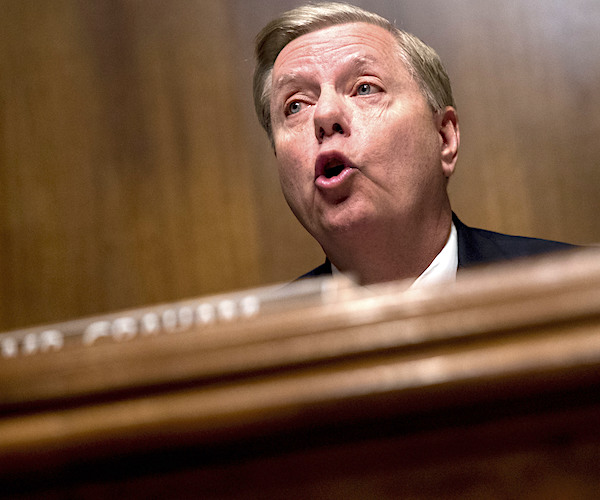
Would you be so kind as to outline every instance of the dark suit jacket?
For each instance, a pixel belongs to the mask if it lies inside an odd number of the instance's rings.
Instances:
[[[458,248],[458,270],[477,265],[503,261],[572,248],[574,246],[564,243],[540,239],[508,235],[470,227],[462,223],[454,213],[453,221],[457,230]],[[331,274],[331,263],[327,260],[322,265],[305,274],[299,278],[313,277]]]

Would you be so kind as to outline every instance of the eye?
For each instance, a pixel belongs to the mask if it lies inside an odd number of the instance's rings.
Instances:
[[[366,96],[382,92],[382,88],[378,85],[373,83],[368,83],[364,82],[366,83],[361,83],[354,87],[354,95],[361,96]]]
[[[286,115],[295,114],[302,110],[302,103],[299,101],[293,101],[286,105]]]
[[[371,85],[367,83],[363,83],[357,87],[356,94],[359,95],[368,95],[372,93],[373,89]]]

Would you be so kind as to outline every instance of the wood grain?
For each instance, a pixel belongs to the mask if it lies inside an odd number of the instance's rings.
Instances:
[[[0,331],[292,279],[322,261],[322,251],[294,219],[280,195],[274,156],[255,118],[251,100],[252,40],[259,28],[276,13],[299,3],[295,1],[159,1],[3,0],[0,24],[0,192]],[[585,243],[600,242],[598,140],[600,133],[598,85],[600,78],[599,4],[595,1],[506,3],[479,0],[403,2],[372,0],[357,3],[387,16],[433,45],[442,55],[454,84],[461,119],[462,145],[457,175],[450,184],[453,206],[466,223],[508,232]]]
[[[567,498],[593,498],[599,487],[600,434],[595,423],[600,413],[598,390],[600,382],[600,254],[588,250],[465,273],[452,287],[434,287],[411,294],[402,283],[389,284],[366,295],[363,288],[345,289],[335,298],[324,294],[320,302],[273,310],[246,319],[122,342],[110,342],[6,359],[0,365],[0,483],[3,493],[68,496],[127,495],[136,499],[164,490],[177,499],[192,496],[257,498],[266,495],[300,498],[326,487],[326,498],[362,498],[371,487],[379,498],[398,498],[399,491],[415,498],[460,498],[467,494],[492,498],[514,497],[543,498],[554,491]]]

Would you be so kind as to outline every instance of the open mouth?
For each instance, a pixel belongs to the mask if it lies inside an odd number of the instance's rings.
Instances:
[[[315,166],[315,178],[323,177],[327,179],[331,179],[340,175],[347,169],[353,168],[353,164],[342,154],[338,152],[331,152],[320,155]]]
[[[338,175],[346,168],[346,165],[342,163],[335,163],[337,164],[333,164],[325,166],[324,172],[323,175],[327,178],[329,179]]]

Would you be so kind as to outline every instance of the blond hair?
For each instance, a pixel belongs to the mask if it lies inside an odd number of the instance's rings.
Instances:
[[[342,3],[327,2],[305,5],[286,12],[273,20],[263,28],[256,38],[255,52],[256,62],[253,84],[254,103],[258,118],[273,144],[270,110],[271,86],[271,77],[274,63],[281,50],[291,41],[301,36],[330,26],[358,22],[363,22],[379,26],[391,33],[397,41],[401,57],[434,112],[439,112],[447,106],[455,106],[450,83],[448,76],[437,53],[417,37],[397,28],[385,18],[355,6]]]

